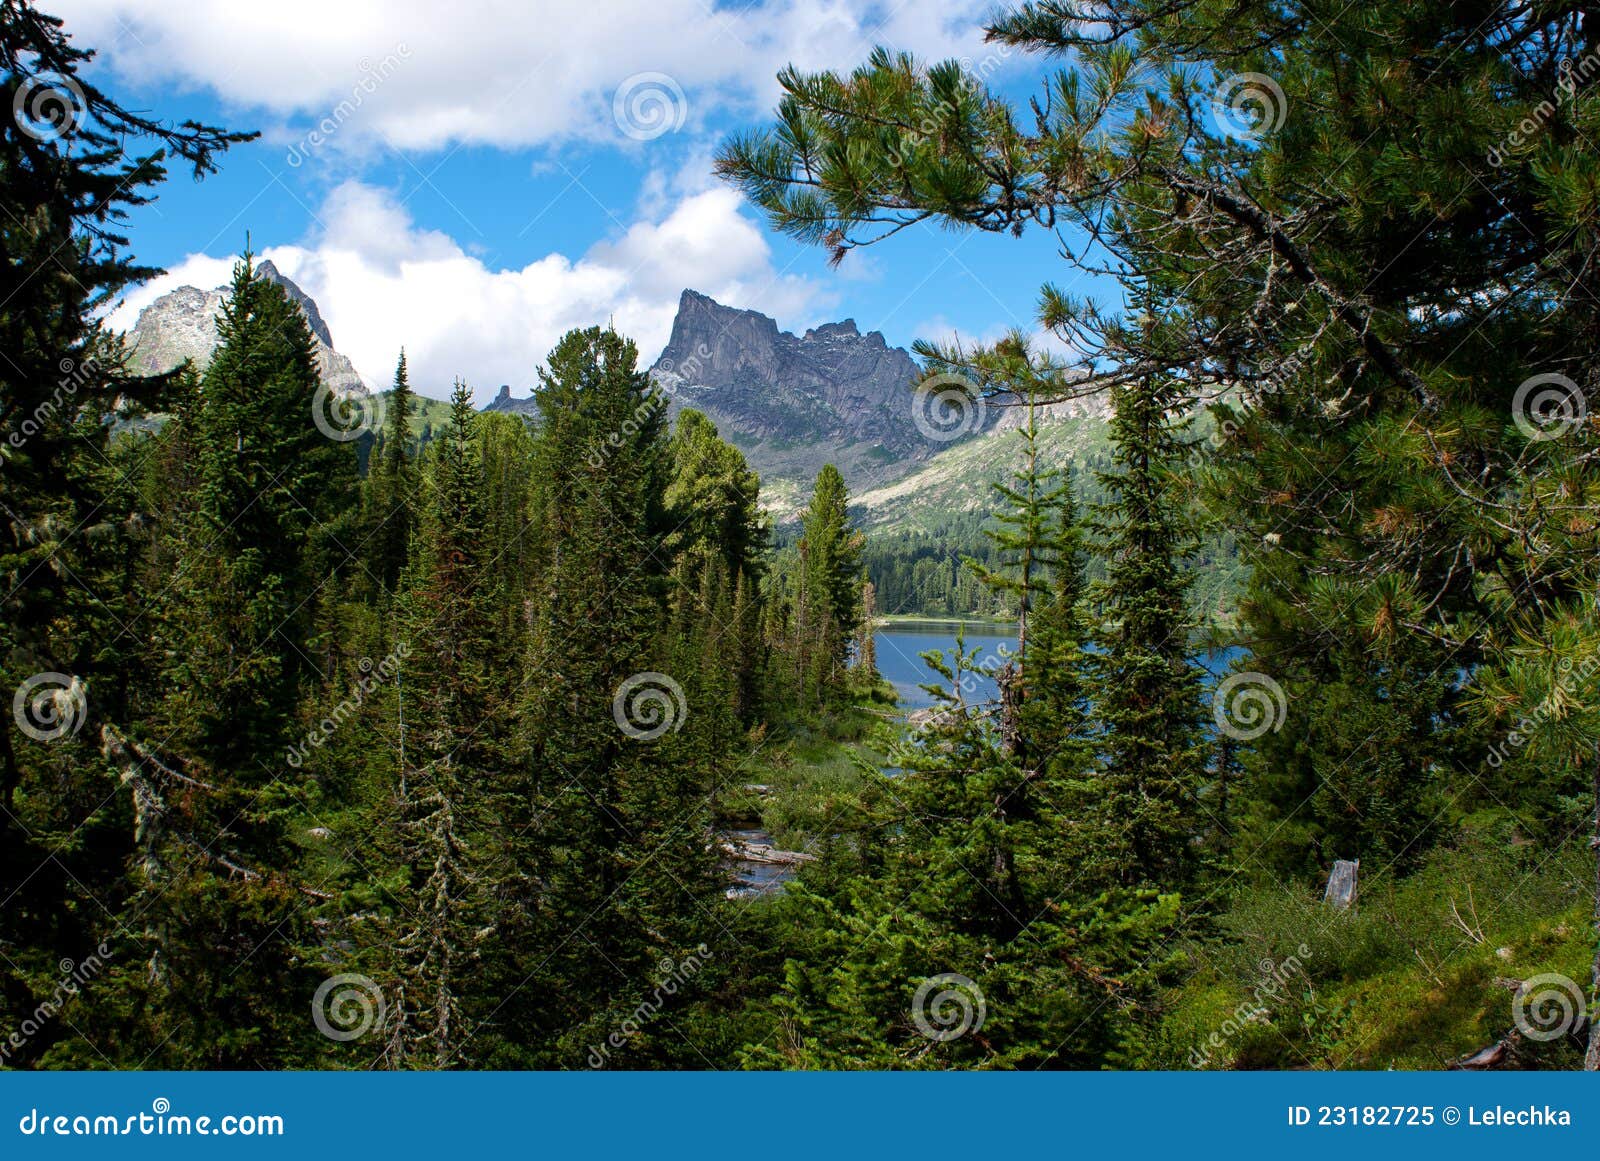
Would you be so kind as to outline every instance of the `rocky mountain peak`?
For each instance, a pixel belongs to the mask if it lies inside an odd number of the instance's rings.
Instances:
[[[486,412],[500,412],[519,415],[534,416],[539,412],[533,395],[521,399],[514,397],[510,385],[502,384],[494,398],[481,409]]]
[[[289,298],[297,304],[306,318],[313,335],[326,347],[333,348],[331,333],[314,300],[295,283],[279,271],[271,260],[264,260],[256,266],[257,277],[274,282],[283,287]]]
[[[854,318],[825,323],[795,335],[757,311],[726,306],[695,290],[682,291],[669,342],[651,371],[654,379],[669,395],[671,408],[691,407],[705,412],[761,475],[769,505],[781,514],[793,513],[822,462],[836,463],[853,492],[862,497],[889,496],[901,504],[900,488],[911,487],[919,504],[937,502],[925,489],[948,489],[971,478],[973,487],[962,492],[962,505],[986,502],[999,447],[966,443],[1020,426],[1027,413],[1015,400],[994,400],[969,412],[922,402],[922,415],[913,388],[921,368],[907,350],[889,345],[881,331],[861,332]],[[1102,421],[1107,409],[1103,397],[1052,404],[1042,409],[1041,422],[1071,427],[1052,436],[1069,443]],[[513,408],[517,401],[497,399],[490,408]]]
[[[132,349],[131,368],[135,373],[154,374],[171,370],[187,359],[204,369],[219,343],[216,320],[229,292],[226,286],[206,290],[182,285],[145,306],[127,337]],[[366,394],[368,390],[348,358],[334,350],[331,333],[315,301],[267,259],[256,266],[257,276],[278,283],[305,316],[313,337],[319,377],[334,393],[342,395]]]
[[[846,319],[839,322],[829,323],[807,330],[804,338],[810,340],[854,339],[862,337],[854,319]],[[867,338],[877,340],[879,344],[884,344],[883,336],[877,332],[872,332]]]
[[[826,323],[795,336],[758,311],[728,307],[701,293],[686,289],[682,294],[669,341],[651,373],[672,394],[674,405],[696,407],[711,416],[725,436],[737,442],[763,476],[802,477],[830,459],[838,464],[848,480],[864,482],[869,470],[880,473],[890,464],[917,462],[939,448],[920,433],[914,423],[912,387],[920,369],[906,350],[889,346],[880,332],[861,334],[854,320]]]

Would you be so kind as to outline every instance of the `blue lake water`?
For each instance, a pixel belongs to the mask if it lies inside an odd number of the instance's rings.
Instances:
[[[944,683],[918,655],[926,650],[943,649],[947,660],[954,655],[960,622],[931,620],[911,622],[899,622],[875,632],[877,670],[894,686],[904,707],[913,710],[934,705],[933,697],[919,687],[922,682]],[[1001,664],[1015,647],[1015,633],[994,625],[966,624],[964,640],[965,650],[979,649],[979,663]],[[1233,660],[1245,651],[1238,648],[1228,648],[1197,655],[1195,662],[1208,672],[1207,685],[1226,671]],[[996,682],[987,677],[971,676],[971,686],[963,692],[968,701],[982,702],[997,696]]]

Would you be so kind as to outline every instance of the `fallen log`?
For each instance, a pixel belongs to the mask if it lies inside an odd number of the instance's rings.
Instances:
[[[762,864],[787,865],[794,865],[815,860],[815,856],[807,852],[784,851],[767,844],[725,840],[720,844],[725,854],[737,861]]]

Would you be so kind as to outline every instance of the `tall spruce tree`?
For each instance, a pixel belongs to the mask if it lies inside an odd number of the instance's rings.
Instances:
[[[1183,564],[1194,542],[1172,492],[1170,471],[1182,449],[1169,424],[1178,400],[1172,383],[1154,377],[1113,392],[1113,470],[1100,475],[1109,498],[1096,508],[1090,528],[1106,561],[1106,578],[1092,590],[1100,625],[1094,691],[1096,717],[1103,731],[1101,765],[1086,793],[1100,822],[1102,877],[1128,886],[1149,885],[1171,890],[1188,886],[1196,872],[1193,840],[1200,831],[1199,801],[1206,774],[1200,720],[1200,677],[1191,659],[1193,625],[1186,598],[1191,580]]]
[[[282,752],[301,693],[320,679],[308,662],[312,596],[330,582],[327,523],[348,511],[355,474],[353,448],[323,435],[315,424],[319,385],[312,336],[303,314],[276,282],[258,278],[248,254],[235,267],[232,285],[218,319],[219,344],[203,380],[192,429],[199,485],[191,525],[183,530],[176,590],[181,595],[167,622],[170,664],[167,715],[188,752],[246,782],[258,781],[257,760]]]
[[[173,161],[205,177],[231,146],[253,137],[190,121],[178,126],[132,109],[104,88],[90,49],[69,39],[60,20],[18,0],[0,5],[0,92],[9,112],[0,125],[0,323],[0,514],[0,689],[58,715],[43,738],[26,732],[9,712],[0,721],[0,880],[8,884],[9,901],[0,912],[0,1023],[18,1029],[58,987],[62,959],[80,961],[106,939],[122,955],[119,929],[105,914],[126,899],[135,840],[129,792],[95,751],[106,723],[127,728],[148,685],[142,645],[152,591],[133,583],[151,512],[160,502],[146,485],[149,445],[123,439],[111,420],[160,412],[182,388],[183,373],[147,377],[132,372],[121,345],[103,325],[105,305],[159,271],[135,260],[121,231],[130,211],[153,200]],[[99,1068],[104,1062],[71,1031],[84,1014],[69,1008],[6,1058],[11,1068],[53,1063]]]
[[[314,923],[318,892],[303,882],[305,866],[296,834],[315,789],[298,755],[300,701],[323,690],[323,674],[312,658],[315,596],[341,583],[338,569],[351,559],[337,536],[351,507],[356,455],[351,445],[326,438],[314,421],[320,401],[311,334],[304,316],[278,283],[257,277],[249,254],[239,262],[218,322],[220,343],[200,385],[199,399],[181,413],[174,437],[188,445],[196,487],[192,501],[165,532],[176,571],[151,635],[161,663],[162,695],[147,724],[156,741],[117,731],[107,733],[106,754],[134,791],[139,857],[134,899],[148,975],[122,983],[148,1014],[133,1037],[151,1058],[172,1066],[273,1067],[299,1061],[315,1032],[294,1014],[319,981],[306,948],[319,942]],[[247,948],[253,971],[244,978],[225,967],[240,947]]]
[[[416,520],[415,508],[417,491],[410,420],[415,409],[414,396],[410,386],[406,358],[403,348],[397,362],[393,385],[388,397],[380,460],[369,469],[370,522],[374,525],[369,533],[373,545],[370,556],[376,577],[388,591],[393,591],[406,564],[408,551]]]
[[[520,990],[510,1023],[535,1061],[579,1063],[620,1017],[612,1005],[632,1008],[663,957],[675,957],[704,939],[708,904],[718,892],[705,803],[710,755],[689,744],[698,707],[685,696],[686,676],[663,672],[668,568],[664,498],[670,465],[664,410],[647,374],[638,370],[636,346],[613,330],[571,331],[558,343],[540,377],[537,491],[533,503],[539,561],[523,709],[533,811],[512,854],[537,895],[528,899],[530,935],[544,947],[537,987]],[[526,976],[526,968],[507,965],[514,984]]]
[[[473,982],[491,925],[499,851],[492,834],[506,788],[498,775],[509,759],[505,746],[508,713],[505,656],[496,639],[493,597],[485,566],[494,547],[485,540],[484,472],[470,390],[458,380],[452,394],[450,420],[430,446],[427,485],[414,562],[404,576],[394,634],[404,651],[400,674],[405,690],[405,748],[391,806],[399,818],[403,884],[383,931],[394,992],[390,1025],[385,1029],[388,1063],[398,1067],[457,1067],[471,1060]]]
[[[798,640],[797,657],[801,670],[802,690],[813,701],[826,701],[841,684],[849,647],[860,618],[859,591],[863,537],[850,521],[848,490],[836,466],[826,463],[816,477],[812,498],[801,520],[801,534],[798,544],[800,563],[797,577],[795,627]]]

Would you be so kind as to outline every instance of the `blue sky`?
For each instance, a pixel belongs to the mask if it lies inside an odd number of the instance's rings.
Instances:
[[[177,284],[219,285],[246,237],[317,299],[341,348],[372,386],[384,386],[403,343],[419,390],[442,397],[458,374],[485,400],[504,382],[523,395],[551,342],[569,327],[611,320],[638,339],[646,362],[663,346],[683,286],[771,314],[789,330],[849,316],[904,346],[917,337],[990,337],[1015,324],[1030,327],[1040,282],[1071,279],[1048,236],[1015,239],[919,227],[829,270],[823,253],[776,236],[737,194],[710,177],[711,152],[728,131],[764,122],[776,99],[775,71],[783,64],[851,68],[877,43],[981,66],[1010,91],[1031,92],[1040,64],[981,43],[982,2],[923,0],[898,5],[849,0],[709,6],[702,0],[479,0],[447,6],[420,0],[178,4],[152,0],[54,0],[75,39],[100,51],[93,76],[126,103],[175,119],[191,116],[264,135],[227,155],[220,173],[196,184],[179,172],[130,225],[134,254],[172,273],[133,294],[113,319],[125,327],[148,300]]]

